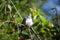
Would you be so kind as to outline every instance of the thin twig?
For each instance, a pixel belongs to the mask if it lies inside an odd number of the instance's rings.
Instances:
[[[6,23],[7,23],[11,22],[17,24],[21,24],[13,21],[7,20],[3,22],[2,22],[0,26],[0,27]]]
[[[15,9],[17,13],[21,19],[22,21],[23,19],[21,15],[17,10],[17,9],[12,1],[13,0],[10,0]],[[18,34],[19,32],[19,27],[18,29]]]
[[[16,11],[20,18],[23,20],[22,16],[21,15],[17,10],[17,9],[12,1],[13,0],[10,0]]]

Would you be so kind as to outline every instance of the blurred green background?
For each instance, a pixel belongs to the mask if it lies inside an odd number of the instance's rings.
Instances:
[[[56,40],[58,37],[60,29],[59,31],[59,25],[58,24],[54,25],[54,23],[53,23],[46,19],[47,18],[43,15],[46,14],[40,10],[42,9],[40,9],[42,5],[47,1],[45,0],[40,0],[39,4],[37,4],[38,0],[0,0],[0,40],[18,40],[18,38],[20,31],[19,26],[20,28],[21,23],[23,18],[29,14],[27,13],[31,13],[32,15],[33,23],[32,27],[38,34],[41,38],[41,40]],[[29,29],[27,29],[23,31],[23,33],[26,37],[26,35],[30,36],[28,30]],[[57,13],[56,16],[56,18],[54,19],[55,24],[57,22],[57,19],[55,19],[59,17],[57,17],[58,15]],[[17,31],[16,29],[17,27]],[[34,39],[35,39],[35,38],[34,37]]]

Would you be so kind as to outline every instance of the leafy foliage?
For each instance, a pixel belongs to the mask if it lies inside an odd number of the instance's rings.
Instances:
[[[27,0],[0,0],[0,39],[3,40],[18,40],[18,38],[20,31],[19,27],[20,27],[22,19],[26,16],[27,16],[28,13],[31,13],[32,15],[33,23],[32,27],[37,33],[41,38],[43,40],[48,39],[46,40],[51,40],[54,38],[51,38],[56,36],[57,28],[55,28],[53,24],[48,21],[43,15],[44,15],[44,12],[42,12],[36,7],[33,6],[37,6],[33,4],[37,2],[37,0],[31,0],[33,1]],[[22,35],[26,37],[27,35],[30,36],[28,30],[29,29],[25,29],[23,32],[24,35]]]

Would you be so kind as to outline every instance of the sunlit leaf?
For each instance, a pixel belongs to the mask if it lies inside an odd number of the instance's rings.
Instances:
[[[47,21],[44,17],[40,15],[40,18],[42,22],[47,23]]]

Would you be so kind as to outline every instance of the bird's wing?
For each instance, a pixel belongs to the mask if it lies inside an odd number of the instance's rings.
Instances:
[[[22,22],[23,25],[27,24],[26,23],[26,18],[24,18]]]

